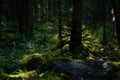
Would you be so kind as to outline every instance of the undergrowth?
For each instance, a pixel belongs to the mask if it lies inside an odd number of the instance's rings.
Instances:
[[[70,33],[70,27],[64,26],[64,29],[65,33],[61,35],[63,35],[64,36],[62,40],[63,42],[62,54],[60,54],[61,52],[61,48],[58,49],[59,44],[58,35],[57,25],[54,24],[49,22],[45,23],[46,22],[35,22],[34,26],[34,32],[35,38],[32,40],[25,40],[27,39],[20,40],[18,35],[3,35],[4,32],[2,30],[2,37],[2,42],[0,42],[0,45],[3,45],[3,47],[0,47],[0,77],[3,77],[0,80],[6,79],[13,80],[24,80],[28,79],[37,80],[61,80],[63,79],[52,71],[47,70],[46,71],[47,67],[43,68],[44,65],[48,66],[53,62],[57,60],[63,60],[67,59],[68,60],[72,60],[71,55],[69,55],[69,51]],[[83,29],[82,42],[84,47],[80,48],[81,49],[79,54],[74,56],[78,59],[82,59],[85,57],[87,60],[92,59],[100,58],[106,55],[110,59],[108,60],[114,61],[113,63],[118,67],[120,64],[119,62],[120,58],[119,50],[117,45],[117,41],[112,37],[112,39],[109,38],[110,37],[109,35],[108,39],[109,40],[107,46],[102,45],[101,42],[102,28],[99,26],[97,26],[96,31],[93,31],[94,28],[92,26],[91,30],[88,26],[84,25],[83,24]],[[87,57],[82,55],[82,57],[81,54],[83,54],[87,55]],[[6,31],[5,28],[4,31]]]

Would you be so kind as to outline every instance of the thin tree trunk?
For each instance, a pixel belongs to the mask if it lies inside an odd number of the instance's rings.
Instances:
[[[59,36],[60,48],[62,48],[62,42],[61,44],[62,40],[62,2],[59,0],[58,1],[58,16],[59,26],[58,24],[59,32]]]
[[[102,15],[101,18],[102,16],[101,20],[103,27],[103,44],[102,42],[103,46],[106,46],[107,45],[106,36],[106,9],[105,11],[106,7],[105,2],[104,0],[101,1],[102,4],[100,5],[102,5],[101,10],[102,11],[101,14]]]
[[[115,22],[116,26],[116,34],[119,46],[120,48],[120,4],[119,6],[120,1],[118,0],[112,0],[112,4],[114,12],[115,18],[115,20],[116,24]]]
[[[52,14],[53,16],[52,11],[52,1],[50,0],[48,0],[48,10],[49,14],[48,15],[49,21],[53,20],[51,18],[53,17]]]
[[[40,14],[39,12],[40,16],[40,19],[44,19],[44,0],[40,0],[39,4],[40,2]]]

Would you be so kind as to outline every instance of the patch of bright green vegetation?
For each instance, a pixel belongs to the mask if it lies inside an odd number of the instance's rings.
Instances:
[[[35,53],[26,55],[24,55],[22,61],[21,59],[21,64],[27,64],[30,60],[34,58],[34,59],[38,59],[38,60],[42,61],[42,63],[38,65],[47,64],[48,64],[54,61],[59,60],[66,60],[64,59],[68,60],[72,60],[72,58],[64,54],[65,55],[61,55],[59,52],[59,50],[55,51],[51,52],[53,53],[41,53],[43,54],[39,53]]]
[[[33,58],[38,58],[42,60],[45,58],[41,55],[43,54],[37,53],[33,53],[35,54],[24,55],[22,60],[21,61],[22,64],[26,64],[27,62]]]
[[[25,71],[19,70],[19,72],[15,72],[11,74],[1,74],[1,77],[8,79],[10,78],[11,79],[17,79],[17,78],[22,80],[23,79],[35,76],[36,74],[37,76],[37,72],[35,70],[31,71]]]
[[[59,51],[55,51],[55,52],[47,54],[36,53],[32,54],[24,55],[22,60],[20,61],[22,65],[24,64],[25,65],[26,64],[30,66],[38,65],[37,66],[39,69],[39,66],[43,65],[44,64],[49,65],[49,63],[50,63],[57,60],[71,60],[73,59],[67,56],[68,55],[63,55],[63,56],[59,54]],[[22,79],[28,78],[29,80],[29,78],[35,80],[62,80],[62,78],[57,76],[54,72],[48,72],[48,71],[43,73],[44,74],[41,78],[41,75],[42,73],[40,73],[40,69],[39,71],[35,71],[38,69],[31,71],[28,71],[24,70],[26,71],[22,70],[16,71],[10,74],[3,73],[5,72],[1,69],[1,73],[3,78],[7,79],[10,78],[10,80],[14,79],[19,80],[19,78]],[[42,62],[38,64],[30,63],[28,62],[33,59],[33,58],[39,60],[37,61],[42,61]]]

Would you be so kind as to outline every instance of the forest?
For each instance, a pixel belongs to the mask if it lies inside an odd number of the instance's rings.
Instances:
[[[0,0],[0,80],[120,80],[120,0]]]

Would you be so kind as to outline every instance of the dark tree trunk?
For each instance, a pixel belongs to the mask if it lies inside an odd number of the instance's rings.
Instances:
[[[9,26],[10,26],[14,27],[12,26],[17,27],[17,23],[16,25],[17,21],[16,22],[17,18],[17,10],[16,5],[17,7],[16,2],[16,0],[8,0],[9,4],[9,19],[10,17],[9,22]],[[15,30],[14,32],[16,32]]]
[[[17,8],[18,22],[18,31],[22,39],[23,36],[25,36],[25,10],[26,12],[25,7],[25,1],[23,0],[17,0],[16,5],[17,3]]]
[[[120,48],[120,1],[118,0],[112,0],[112,4],[114,12],[116,25],[116,34],[119,46]]]
[[[23,36],[28,39],[29,39],[33,37],[33,4],[32,0],[18,0],[17,3],[17,8],[18,12],[17,10],[18,18],[18,23],[19,29],[19,33],[21,36],[22,38]]]
[[[59,36],[60,48],[62,48],[62,1],[60,0],[58,0],[58,19],[59,23],[58,27],[59,31]]]
[[[95,9],[93,17],[93,22],[94,24],[98,23],[102,23],[102,17],[100,16],[102,11],[101,7],[102,9],[101,4],[102,6],[102,0],[97,1],[99,0],[94,0],[94,5]]]
[[[101,7],[101,12],[102,10],[101,15],[101,20],[103,27],[103,44],[102,42],[103,46],[106,46],[107,45],[106,36],[106,5],[104,0],[101,0],[101,4],[102,2]]]
[[[26,0],[26,13],[25,11],[26,15],[25,19],[26,17],[26,22],[25,24],[26,28],[25,26],[26,32],[25,34],[26,38],[30,39],[33,38],[33,4],[32,0]]]
[[[39,9],[40,13],[39,11],[40,19],[43,19],[44,17],[44,0],[39,0],[40,5],[39,3],[40,7],[40,11]]]
[[[16,0],[8,0],[9,2],[9,12],[10,20],[11,22],[15,22],[16,20],[16,9],[17,11],[16,6]]]
[[[82,42],[81,37],[82,39],[82,0],[73,0],[73,7],[72,20],[72,27],[71,36],[70,40],[71,38],[70,45],[70,50],[71,52],[75,52],[76,48],[79,48],[77,47],[81,46]]]
[[[0,25],[1,27],[2,15],[2,0],[0,0]]]

